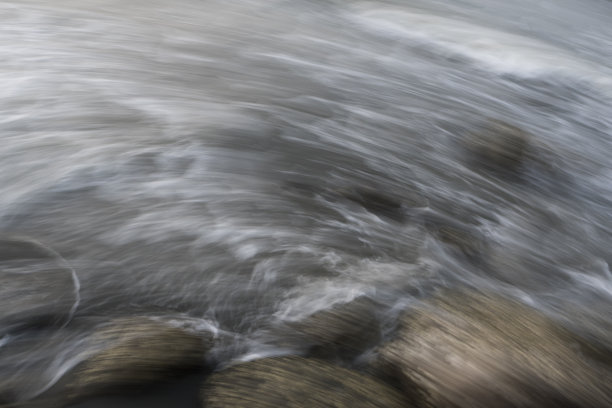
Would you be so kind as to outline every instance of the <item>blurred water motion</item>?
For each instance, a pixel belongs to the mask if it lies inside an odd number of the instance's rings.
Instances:
[[[524,302],[606,352],[612,349],[612,160],[612,23],[612,3],[600,0],[484,1],[268,1],[161,0],[124,2],[109,0],[4,1],[0,6],[0,82],[0,286],[0,402],[31,399],[56,384],[64,375],[95,351],[88,337],[111,319],[133,316],[170,316],[194,332],[215,330],[220,339],[207,356],[215,365],[260,356],[302,352],[302,339],[288,339],[285,330],[270,330],[356,299],[370,298],[384,338],[389,338],[402,309],[442,288],[467,287],[493,291]]]

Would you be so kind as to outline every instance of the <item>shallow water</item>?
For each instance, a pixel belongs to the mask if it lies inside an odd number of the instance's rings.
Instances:
[[[598,344],[612,346],[612,160],[612,23],[612,2],[602,0],[482,1],[262,1],[156,0],[123,2],[108,0],[19,0],[0,4],[0,79],[3,84],[0,100],[0,232],[5,236],[28,236],[53,249],[77,276],[71,320],[136,314],[172,314],[189,318],[195,331],[213,326],[232,340],[221,343],[215,357],[220,361],[286,352],[264,332],[273,323],[300,318],[364,294],[381,303],[381,325],[389,330],[399,309],[439,288],[463,285],[494,289],[527,302]],[[89,329],[53,332],[52,347],[39,348],[35,334],[1,330],[2,363],[12,374],[31,366],[44,367],[30,382],[20,384],[19,396],[25,399],[45,389],[88,352],[81,341]],[[503,120],[531,134],[529,153],[516,176],[484,170],[467,161],[460,141],[492,120]],[[403,204],[390,215],[349,197],[344,191],[370,190]],[[466,234],[477,250],[467,253],[435,232],[449,226]]]

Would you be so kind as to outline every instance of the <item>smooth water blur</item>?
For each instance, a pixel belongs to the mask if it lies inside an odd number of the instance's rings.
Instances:
[[[54,249],[78,275],[79,301],[73,319],[139,313],[184,315],[203,327],[214,326],[234,340],[219,349],[219,359],[276,351],[275,341],[261,341],[261,330],[278,320],[293,320],[364,294],[381,302],[390,325],[398,309],[436,288],[466,284],[505,292],[532,304],[599,344],[612,343],[612,248],[612,137],[612,2],[602,0],[472,1],[208,1],[19,0],[0,3],[0,79],[3,85],[0,99],[0,231],[5,235],[29,236]],[[497,118],[533,135],[519,179],[479,170],[465,161],[461,138]],[[0,349],[15,346],[6,367],[25,367],[43,361],[47,370],[22,388],[25,396],[38,393],[85,354],[78,331],[53,336],[54,347],[39,349],[37,341],[11,332],[0,339]],[[402,202],[402,220],[379,213],[342,193],[359,188]],[[474,258],[436,233],[437,228],[450,227],[462,232],[477,250]]]

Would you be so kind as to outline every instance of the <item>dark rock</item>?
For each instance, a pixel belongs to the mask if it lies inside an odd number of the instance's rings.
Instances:
[[[26,260],[33,260],[55,258],[54,254],[50,251],[34,241],[24,237],[15,237],[13,238],[0,238],[0,262],[12,262]]]
[[[471,156],[471,161],[476,165],[490,170],[509,171],[513,172],[519,170],[525,159],[530,143],[530,138],[529,134],[517,127],[502,121],[496,120],[492,120],[481,129],[467,134],[463,141],[466,149]]]
[[[602,408],[612,406],[612,372],[585,357],[575,336],[535,310],[520,303],[490,294],[447,293],[405,314],[397,338],[380,349],[381,365],[398,376],[410,391],[416,386],[422,389],[431,405],[439,408],[450,407],[585,407]]]
[[[300,408],[305,407],[318,408],[316,407],[357,408],[374,407],[387,408],[400,407],[405,408],[413,406],[400,392],[378,380],[363,374],[319,360],[292,356],[290,357],[267,358],[237,365],[212,375],[204,385],[202,391],[203,405],[208,408],[243,407],[255,408],[274,407]]]
[[[361,296],[347,303],[334,305],[331,309],[319,311],[300,321],[288,323],[289,327],[297,332],[300,341],[305,342],[311,346],[310,351],[319,356],[331,357],[352,358],[372,347],[381,340],[381,332],[376,314],[378,305],[373,301],[365,296]]]
[[[475,226],[468,225],[439,216],[432,214],[427,214],[424,221],[428,231],[434,235],[438,240],[449,246],[467,258],[472,261],[481,261],[485,254],[485,250],[487,246],[486,241],[482,235]]]
[[[27,327],[63,324],[67,322],[78,300],[78,291],[76,278],[73,271],[59,255],[36,241],[25,238],[1,238],[0,243],[0,335]]]
[[[368,211],[378,216],[384,217],[395,221],[402,222],[406,220],[410,209],[423,207],[427,205],[427,200],[415,192],[400,194],[393,194],[372,188],[368,187],[351,187],[335,190],[330,194],[339,196],[337,198],[348,200],[359,205]]]
[[[345,198],[358,204],[374,214],[385,216],[391,218],[401,218],[402,206],[402,202],[398,199],[374,190],[359,188],[352,188],[339,191],[339,194]]]

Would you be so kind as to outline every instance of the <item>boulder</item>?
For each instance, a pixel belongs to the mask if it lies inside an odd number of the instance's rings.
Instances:
[[[362,296],[347,303],[336,304],[329,309],[317,312],[300,321],[288,323],[289,328],[295,331],[299,340],[311,346],[310,351],[319,356],[331,357],[352,358],[356,356],[377,344],[381,338],[381,331],[376,314],[378,305],[368,297]]]
[[[200,372],[206,367],[205,353],[213,346],[213,334],[209,332],[194,332],[178,327],[179,321],[166,318],[152,319],[145,316],[117,318],[100,326],[92,333],[83,322],[73,322],[68,327],[53,333],[45,330],[37,335],[31,333],[21,341],[15,341],[8,345],[8,351],[20,353],[22,361],[15,361],[6,370],[13,368],[0,382],[0,398],[4,395],[5,401],[15,407],[34,408],[61,407],[102,396],[118,397],[134,395],[157,386],[164,386],[186,376]],[[59,380],[53,382],[53,376],[66,371]],[[53,356],[64,355],[63,361],[53,361]]]
[[[523,163],[530,145],[530,135],[521,129],[515,126],[499,120],[491,120],[483,127],[477,131],[469,132],[466,136],[463,141],[465,147],[470,156],[471,161],[476,165],[491,170],[512,171],[517,171]]]
[[[492,294],[457,292],[445,292],[436,298],[406,313],[396,338],[380,349],[380,362],[385,369],[397,375],[408,390],[413,390],[415,386],[423,390],[429,403],[437,408],[522,407],[577,407],[602,408],[612,406],[612,372],[585,357],[575,336],[556,324],[536,310],[518,302]]]
[[[0,239],[0,335],[28,327],[36,326],[59,325],[67,322],[78,303],[78,290],[76,278],[73,271],[60,256],[51,249],[31,239],[18,237],[5,237]]]
[[[0,401],[7,403],[27,402],[34,398],[52,384],[55,377],[62,370],[62,366],[70,361],[71,355],[78,355],[81,350],[78,346],[86,336],[86,332],[71,327],[59,328],[48,326],[49,327],[24,329],[20,330],[17,335],[10,334],[5,336],[0,352]]]
[[[213,343],[212,333],[195,334],[159,321],[155,321],[145,317],[131,317],[118,319],[103,327],[91,336],[89,341],[95,352],[75,367],[63,380],[63,384],[71,395],[90,394],[116,389],[128,388],[163,380],[204,366],[206,353]]]
[[[399,391],[372,377],[316,359],[310,359],[294,356],[267,358],[240,364],[214,374],[205,383],[202,390],[203,407],[212,408],[238,407],[258,408],[275,407],[297,408],[308,407],[313,408],[322,407],[351,408],[389,408],[398,407],[407,408],[413,406]]]

